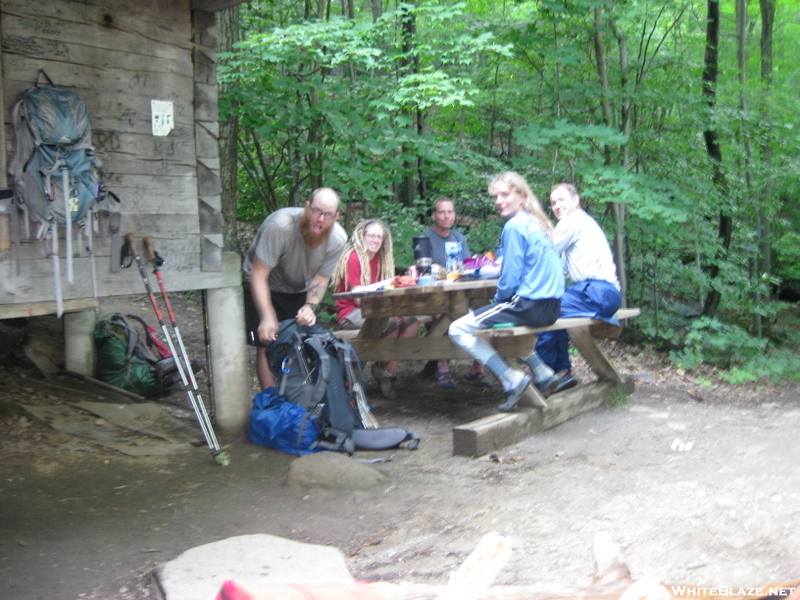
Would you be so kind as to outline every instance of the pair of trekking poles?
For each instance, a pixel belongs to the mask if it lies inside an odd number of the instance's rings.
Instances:
[[[142,239],[147,257],[147,262],[151,263],[169,316],[172,332],[169,331],[158,302],[149,282],[143,261],[135,245],[133,232],[124,236],[125,242],[122,257],[130,257],[135,261],[162,331],[163,336],[174,359],[187,400],[195,414],[207,444],[215,461],[222,466],[228,465],[230,461],[228,453],[221,451],[196,381],[193,368],[185,347],[160,269],[165,262],[154,249],[151,236]],[[180,352],[176,352],[173,335]]]

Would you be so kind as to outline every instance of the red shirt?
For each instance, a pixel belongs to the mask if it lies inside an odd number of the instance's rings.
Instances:
[[[361,266],[357,252],[352,251],[348,257],[347,266],[347,270],[345,280],[341,282],[334,293],[339,293],[351,290],[355,287],[362,285],[361,278]],[[358,306],[354,299],[336,299],[337,313],[337,320],[340,323]],[[377,277],[379,254],[377,254],[369,261],[370,274],[369,283],[376,283]]]

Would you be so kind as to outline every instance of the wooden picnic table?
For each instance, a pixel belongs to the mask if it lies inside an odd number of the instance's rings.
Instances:
[[[335,333],[348,340],[356,349],[363,361],[465,359],[472,358],[469,354],[452,342],[446,333],[451,323],[471,310],[489,303],[494,296],[496,288],[496,280],[465,280],[443,280],[433,285],[417,286],[369,291],[354,291],[334,294],[335,299],[347,298],[360,300],[365,323],[360,330],[340,331]],[[399,316],[427,317],[436,315],[434,319],[426,324],[425,335],[417,338],[384,339],[380,337],[390,317]],[[507,357],[523,355],[524,350],[517,339],[510,337],[499,341],[498,348],[501,354]]]
[[[530,407],[517,412],[494,415],[454,429],[454,454],[478,456],[512,443],[532,433],[552,427],[576,415],[596,407],[614,394],[632,392],[633,380],[619,373],[597,343],[597,338],[617,336],[622,328],[597,319],[585,318],[562,318],[550,326],[541,328],[519,327],[479,330],[475,334],[484,337],[506,358],[527,357],[534,346],[538,333],[545,330],[567,329],[573,343],[599,378],[596,382],[585,384],[553,396],[546,402],[534,387],[530,385],[519,405]],[[344,298],[359,299],[365,325],[359,330],[342,330],[334,333],[348,340],[358,352],[362,361],[468,359],[473,357],[451,341],[447,333],[450,323],[472,310],[489,303],[495,294],[496,280],[446,280],[430,285],[333,294],[335,299]],[[424,337],[380,339],[389,318],[396,316],[423,316],[437,315],[427,326]],[[620,309],[616,316],[619,320],[638,316],[639,309]]]

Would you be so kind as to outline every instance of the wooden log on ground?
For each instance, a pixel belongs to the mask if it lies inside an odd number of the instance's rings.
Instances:
[[[625,375],[620,386],[610,382],[598,382],[582,385],[550,397],[547,401],[547,409],[528,408],[508,413],[500,413],[453,428],[453,455],[478,457],[511,445],[535,433],[547,430],[572,418],[598,407],[616,394],[633,392],[633,378]]]

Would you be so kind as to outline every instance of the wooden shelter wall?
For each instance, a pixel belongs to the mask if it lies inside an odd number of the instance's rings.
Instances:
[[[196,289],[238,285],[239,271],[236,261],[222,254],[218,170],[214,13],[192,12],[190,0],[36,0],[2,0],[2,54],[5,149],[9,159],[14,153],[14,136],[10,121],[12,107],[43,69],[56,85],[79,92],[88,106],[95,147],[105,166],[109,188],[121,197],[122,233],[134,232],[137,238],[152,235],[157,249],[178,276],[167,280],[170,289]],[[42,257],[40,242],[24,239],[21,250],[22,274],[16,275],[10,251],[0,258],[0,304],[53,300],[53,269],[51,259]],[[99,296],[136,293],[143,289],[140,277],[131,271],[110,272],[110,245],[100,245],[95,235],[95,253]],[[166,136],[152,135],[151,100],[173,101],[175,128]],[[64,298],[91,297],[91,279],[88,275],[88,258],[77,258],[75,284],[63,282]]]

